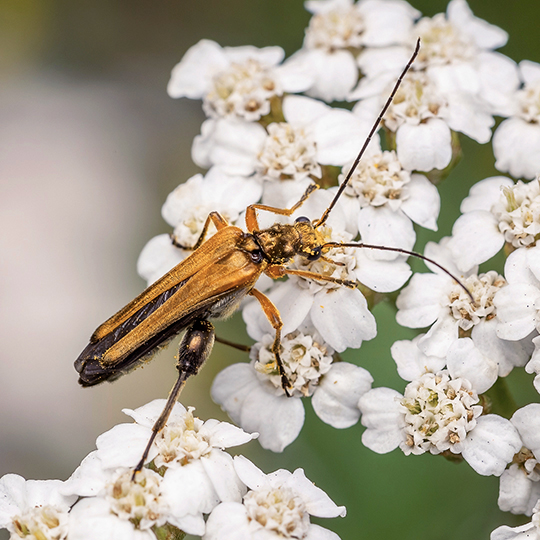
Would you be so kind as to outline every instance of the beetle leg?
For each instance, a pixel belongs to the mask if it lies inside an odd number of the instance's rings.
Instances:
[[[175,247],[187,250],[193,251],[197,249],[204,241],[209,227],[212,222],[218,231],[219,230],[225,227],[230,226],[226,219],[221,216],[218,212],[211,212],[208,216],[203,227],[203,229],[196,243],[192,246],[185,246],[181,244],[176,240],[176,237],[173,232],[170,236],[172,243]]]
[[[356,288],[356,283],[353,281],[336,278],[329,276],[327,276],[313,272],[286,268],[279,265],[273,265],[275,266],[270,266],[264,271],[268,276],[274,279],[277,279],[286,275],[295,275],[306,278],[315,280],[331,282],[351,288]]]
[[[260,230],[257,218],[257,210],[264,210],[279,215],[291,216],[298,208],[300,208],[310,195],[320,187],[316,184],[310,184],[300,200],[290,209],[284,209],[258,204],[247,206],[245,219],[247,228],[250,233]]]
[[[259,302],[265,314],[275,331],[275,336],[272,349],[278,368],[281,378],[282,387],[287,397],[291,397],[291,394],[289,390],[291,386],[286,374],[284,368],[280,355],[281,341],[281,329],[283,325],[278,309],[274,305],[269,298],[259,291],[255,289],[252,289],[249,294],[255,297]]]
[[[222,344],[227,345],[238,350],[249,353],[251,349],[251,347],[245,345],[232,342],[224,339],[217,336],[215,336],[215,341]]]
[[[210,354],[214,343],[215,333],[213,325],[206,320],[198,320],[188,327],[180,344],[178,361],[176,366],[179,372],[178,378],[168,397],[166,404],[161,414],[152,427],[152,433],[141,459],[133,471],[132,481],[135,479],[136,473],[142,470],[156,436],[165,426],[180,393],[189,377],[197,374],[199,369],[204,363]]]

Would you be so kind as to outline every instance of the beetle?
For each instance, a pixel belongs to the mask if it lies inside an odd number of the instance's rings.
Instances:
[[[318,230],[325,222],[344,190],[391,102],[402,80],[418,53],[420,44],[418,39],[414,53],[400,76],[357,157],[331,203],[320,218],[313,222],[306,217],[298,217],[293,224],[277,223],[266,229],[259,228],[257,211],[265,211],[284,216],[291,216],[319,186],[311,185],[297,203],[287,210],[259,204],[247,206],[245,219],[248,233],[228,223],[217,211],[210,213],[190,255],[95,330],[88,345],[75,362],[80,384],[86,387],[113,380],[133,369],[180,332],[185,330],[179,349],[177,367],[179,374],[162,413],[152,428],[152,434],[140,461],[134,470],[133,478],[143,466],[156,436],[164,426],[180,393],[188,378],[196,374],[211,352],[215,338],[214,326],[207,320],[225,318],[235,311],[244,297],[249,294],[257,299],[275,332],[272,349],[284,392],[290,397],[290,387],[280,356],[282,322],[278,310],[266,296],[255,288],[256,281],[263,273],[275,279],[290,275],[332,282],[352,288],[356,287],[356,283],[311,272],[286,268],[295,255],[299,255],[309,261],[317,260],[334,247],[358,247],[390,251],[416,256],[439,267],[459,283],[455,277],[437,263],[419,254],[398,248],[368,245],[363,243],[344,243],[326,242]],[[206,240],[207,232],[212,223],[218,232]],[[179,246],[173,237],[173,244]]]

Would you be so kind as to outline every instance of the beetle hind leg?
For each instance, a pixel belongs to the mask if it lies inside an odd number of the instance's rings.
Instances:
[[[158,434],[165,426],[175,404],[188,378],[193,375],[196,375],[210,354],[214,344],[215,333],[213,325],[206,320],[198,320],[188,327],[179,347],[179,354],[178,361],[176,366],[179,372],[178,378],[168,397],[166,404],[161,414],[152,427],[152,433],[141,458],[133,472],[132,481],[134,480],[137,472],[141,471],[147,459],[153,443]]]

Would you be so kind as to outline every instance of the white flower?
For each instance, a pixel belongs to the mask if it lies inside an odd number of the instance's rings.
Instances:
[[[199,238],[210,212],[217,211],[231,224],[235,224],[247,206],[260,200],[262,189],[260,182],[240,176],[229,176],[216,166],[208,171],[204,177],[199,174],[192,177],[169,194],[162,208],[162,215],[166,222],[174,228],[173,235],[177,243],[188,248],[193,247]],[[174,246],[169,235],[158,235],[149,241],[141,253],[137,265],[138,273],[150,284],[159,278],[188,256],[192,252]],[[215,226],[211,223],[205,238],[206,240],[216,232]]]
[[[428,356],[444,357],[452,343],[459,337],[470,336],[478,349],[485,355],[491,358],[499,367],[499,376],[506,376],[516,366],[523,366],[530,357],[531,347],[527,341],[513,343],[503,340],[498,333],[498,313],[494,304],[494,295],[506,285],[505,279],[493,271],[483,274],[477,274],[477,268],[472,268],[469,272],[461,273],[455,267],[447,247],[448,239],[443,239],[440,244],[428,243],[425,253],[455,275],[473,296],[474,303],[462,287],[448,275],[437,268],[433,268],[434,274],[420,273],[414,274],[409,284],[401,292],[396,303],[398,310],[396,318],[399,324],[413,328],[431,327],[427,333],[418,339],[418,347]]]
[[[154,540],[157,538],[151,530],[137,530],[131,521],[123,520],[113,513],[107,499],[94,497],[82,499],[74,506],[69,515],[70,531],[70,540],[93,540],[97,538],[113,538],[116,540]]]
[[[497,334],[500,338],[512,341],[521,340],[540,329],[540,245],[532,248],[521,248],[510,254],[505,264],[505,274],[508,286],[497,293],[494,299],[494,305],[497,310],[498,319]]]
[[[451,240],[447,244],[459,269],[465,272],[475,265],[486,261],[496,254],[504,244],[504,235],[500,229],[501,223],[494,213],[496,207],[498,217],[502,217],[508,200],[504,193],[511,194],[514,183],[507,177],[498,176],[484,179],[472,186],[467,197],[461,203],[462,216],[454,223]],[[462,248],[466,245],[467,249]]]
[[[440,207],[440,197],[436,188],[424,175],[412,174],[402,166],[394,152],[386,152],[363,158],[351,177],[340,202],[347,213],[348,229],[353,235],[359,230],[363,242],[382,246],[397,247],[409,250],[413,248],[416,237],[412,222],[437,231],[436,222]],[[341,183],[351,166],[345,167],[339,178]]]
[[[345,516],[346,511],[344,507],[336,506],[325,493],[306,478],[302,469],[297,469],[294,474],[282,469],[266,475],[243,456],[237,456],[234,460],[235,469],[242,480],[250,489],[241,503],[224,503],[218,506],[208,518],[204,540],[254,540],[263,538],[267,540],[289,538],[307,540],[340,540],[337,535],[317,525],[311,524],[308,516],[327,517]]]
[[[501,477],[498,504],[502,510],[518,514],[532,515],[534,508],[540,497],[540,404],[532,403],[516,411],[510,420],[518,431],[522,439],[524,447],[514,458],[514,462],[509,469],[505,471]]]
[[[17,474],[8,474],[0,478],[0,528],[7,528],[11,534],[10,539],[25,538],[33,540],[65,540],[68,536],[68,513],[70,507],[76,499],[76,496],[62,494],[61,489],[64,483],[59,480],[50,480],[42,481],[26,480]]]
[[[452,130],[462,132],[481,143],[487,143],[491,137],[491,128],[494,123],[492,116],[486,112],[487,107],[477,98],[457,93],[444,93],[428,73],[411,71],[407,74],[385,116],[383,122],[385,127],[396,134],[396,146],[398,158],[405,168],[411,170],[430,171],[434,169],[443,169],[448,166],[452,158]],[[351,99],[364,98],[352,110],[367,122],[375,117],[382,107],[395,83],[394,72],[391,77],[385,75],[383,85],[381,79],[372,81],[368,78],[362,81],[358,89],[351,95]]]
[[[291,384],[291,397],[286,397],[271,348],[274,340],[274,334],[265,334],[261,328],[252,327],[252,337],[259,340],[251,349],[252,362],[248,364],[243,363],[230,366],[218,374],[212,386],[212,397],[244,430],[260,432],[259,443],[265,448],[280,452],[298,436],[304,421],[304,409],[300,398],[312,396],[313,409],[323,421],[337,428],[346,428],[356,424],[360,415],[357,405],[359,397],[371,388],[372,377],[365,369],[345,362],[332,363],[332,350],[309,324],[303,324],[300,330],[282,336],[280,355],[288,380]]]
[[[408,60],[418,37],[421,41],[420,52],[412,67],[416,71],[425,72],[438,89],[451,100],[458,96],[475,98],[487,105],[492,114],[500,114],[502,110],[507,110],[511,93],[519,86],[519,79],[516,64],[508,58],[492,51],[506,44],[508,35],[505,31],[474,16],[465,0],[451,0],[448,5],[446,16],[442,13],[430,18],[424,17],[413,26],[409,34],[407,46],[398,46],[366,50],[359,56],[359,64],[368,79],[382,76],[385,81],[393,80],[391,74],[399,73]],[[366,83],[361,81],[359,89]]]
[[[265,129],[261,125],[233,119],[208,120],[203,123],[200,135],[195,138],[192,150],[193,160],[202,167],[217,165],[226,173],[249,176],[253,175],[266,181],[264,203],[283,206],[290,200],[298,200],[312,180],[322,176],[321,165],[341,166],[355,158],[372,126],[345,109],[332,108],[317,100],[301,96],[286,96],[283,101],[283,113],[285,122],[273,122]],[[368,150],[368,154],[380,152],[379,136],[375,136]],[[269,189],[277,189],[269,184],[277,184],[284,193],[280,198],[269,196]]]
[[[368,308],[366,300],[359,289],[351,289],[339,284],[293,276],[286,281],[277,283],[267,295],[279,311],[284,325],[282,331],[284,335],[296,330],[308,315],[320,335],[334,350],[341,352],[349,347],[359,348],[363,340],[373,339],[376,334],[376,322]],[[298,256],[290,267],[303,271],[308,271],[330,277],[360,282],[375,291],[386,292],[398,289],[410,277],[410,269],[401,256],[396,256],[394,261],[379,260],[380,255],[372,250],[345,247],[330,249],[323,259],[311,263]],[[353,237],[345,230],[345,217],[337,205],[324,225],[317,230],[329,241],[351,241]],[[320,217],[332,198],[331,190],[319,190],[313,194],[299,210],[292,216],[292,220],[301,215],[316,218]],[[249,334],[254,335],[251,326],[256,325],[271,334],[273,330],[257,303],[252,301],[243,311]]]
[[[391,45],[404,42],[412,26],[413,20],[421,14],[404,1],[398,0],[361,0],[354,4],[352,0],[312,0],[305,3],[306,7],[313,15],[306,33],[303,47],[293,58],[301,58],[315,76],[315,82],[307,93],[315,97],[319,97],[329,102],[344,99],[358,80],[358,68],[355,61],[355,56],[362,47]]]
[[[416,40],[420,37],[422,43],[418,57],[412,65],[412,72],[408,73],[384,122],[387,128],[396,132],[396,143],[399,160],[408,168],[425,171],[446,168],[452,157],[452,140],[450,130],[463,133],[481,143],[487,143],[491,137],[491,128],[494,124],[492,114],[501,114],[507,110],[511,94],[519,84],[516,65],[512,60],[491,50],[506,44],[507,33],[475,17],[464,0],[453,0],[448,4],[447,15],[439,14],[432,18],[423,18],[411,29],[407,46],[367,49],[358,57],[359,65],[366,76],[349,96],[350,100],[363,99],[355,108],[355,112],[365,118],[374,118],[386,98],[398,75],[408,60]]]
[[[202,513],[209,513],[218,502],[240,500],[244,490],[233,469],[231,456],[222,449],[243,444],[255,437],[230,424],[213,420],[204,422],[192,416],[192,409],[187,410],[177,402],[166,425],[158,434],[148,456],[148,461],[152,461],[157,468],[165,467],[164,478],[160,488],[166,501],[170,506],[177,524],[186,531],[186,527],[201,529]],[[156,400],[135,410],[124,409],[125,413],[133,417],[136,423],[117,425],[97,439],[97,451],[94,459],[99,459],[99,466],[90,461],[84,465],[91,473],[77,473],[75,486],[81,494],[89,494],[98,491],[99,483],[106,479],[99,469],[114,470],[120,467],[134,467],[140,459],[150,437],[151,429],[163,408],[166,400]],[[90,493],[80,490],[89,489],[84,478],[90,476],[94,479],[90,485]]]
[[[514,184],[509,178],[499,176],[487,178],[475,184],[461,204],[463,215],[458,218],[453,227],[451,240],[447,244],[459,269],[467,272],[474,265],[487,261],[501,249],[506,241],[515,248],[532,245],[539,225],[536,223],[540,198],[538,181],[527,184],[520,182]]]
[[[521,62],[519,66],[523,87],[517,90],[510,99],[512,109],[508,115],[510,117],[502,122],[495,132],[493,138],[493,147],[496,160],[495,167],[502,172],[508,172],[517,179],[521,177],[531,179],[535,178],[540,172],[540,64],[526,60]]]
[[[479,403],[478,393],[486,391],[496,379],[496,365],[477,350],[469,338],[456,340],[450,348],[446,359],[447,369],[435,373],[427,371],[408,385],[403,396],[388,388],[372,389],[360,398],[359,405],[362,415],[362,424],[367,428],[362,437],[363,443],[375,452],[386,453],[398,447],[407,455],[428,452],[435,454],[446,452],[460,454],[478,474],[500,476],[522,444],[517,431],[508,420],[493,414],[482,416],[482,407]],[[417,354],[409,362],[419,365]]]
[[[76,504],[70,513],[70,539],[114,538],[118,540],[143,539],[153,540],[155,536],[151,529],[155,527],[161,527],[168,523],[190,534],[204,534],[204,522],[201,516],[185,516],[174,507],[163,490],[164,480],[158,473],[144,467],[132,481],[133,470],[124,468],[106,471],[109,474],[97,496],[83,499]],[[79,472],[79,480],[84,480],[84,472]],[[188,486],[183,486],[183,490],[188,490]]]
[[[501,526],[493,531],[490,536],[490,540],[540,540],[540,500],[539,500],[533,510],[532,518],[531,522],[521,526],[512,528],[507,526]]]
[[[279,47],[268,47],[261,49],[251,46],[222,48],[215,42],[208,40],[202,40],[188,50],[181,62],[174,67],[168,86],[168,93],[172,98],[185,97],[196,99],[203,99],[203,107],[207,115],[214,118],[229,116],[242,118],[248,121],[255,121],[270,112],[270,100],[275,96],[280,96],[285,92],[300,92],[311,86],[313,80],[308,70],[303,68],[298,61],[288,61],[281,65],[285,52]]]

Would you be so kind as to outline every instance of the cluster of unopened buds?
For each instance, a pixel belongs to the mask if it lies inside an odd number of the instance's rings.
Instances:
[[[249,362],[233,364],[217,375],[211,390],[212,397],[239,427],[213,420],[202,421],[178,404],[154,443],[143,471],[131,477],[164,403],[158,400],[128,413],[136,423],[119,425],[98,438],[97,447],[67,481],[31,482],[13,474],[0,478],[0,526],[10,530],[13,538],[66,539],[153,539],[178,530],[210,540],[290,538],[299,539],[336,539],[338,535],[311,523],[309,516],[342,517],[346,511],[305,478],[302,469],[265,474],[245,458],[224,451],[255,439],[265,448],[279,453],[297,438],[305,421],[303,399],[310,398],[318,418],[337,429],[363,423],[362,443],[379,454],[400,448],[406,455],[428,453],[465,460],[478,474],[500,476],[499,508],[532,517],[530,523],[516,528],[502,526],[492,532],[491,540],[540,539],[540,403],[531,403],[502,417],[486,393],[517,367],[536,376],[531,383],[540,392],[540,212],[540,65],[529,61],[516,62],[495,51],[509,39],[505,31],[475,17],[464,0],[451,0],[446,12],[427,19],[404,0],[308,0],[305,7],[312,13],[302,49],[286,60],[281,47],[223,47],[206,39],[193,46],[173,70],[168,89],[170,97],[200,99],[207,117],[191,147],[194,162],[208,171],[188,179],[169,195],[161,212],[171,231],[151,239],[139,257],[138,272],[150,284],[190,255],[211,210],[219,212],[228,222],[246,230],[244,210],[252,203],[290,209],[314,182],[320,186],[286,222],[304,216],[316,221],[330,203],[420,37],[421,49],[347,187],[320,231],[328,243],[358,242],[412,251],[416,240],[415,226],[436,230],[440,206],[437,184],[450,175],[461,154],[459,133],[485,145],[492,139],[497,170],[510,176],[487,177],[473,185],[449,237],[427,245],[423,253],[459,279],[428,263],[431,272],[412,274],[405,254],[337,246],[312,263],[298,257],[289,267],[358,284],[353,288],[301,276],[275,281],[264,275],[257,284],[279,311],[283,324],[280,354],[290,389],[285,393],[272,349],[274,330],[257,302],[248,299],[241,309],[253,344]],[[375,387],[367,369],[341,360],[339,353],[359,347],[378,333],[372,306],[384,299],[395,302],[399,325],[423,330],[413,341],[396,341],[390,350],[405,390]],[[504,274],[478,267],[503,250],[507,255]],[[259,225],[266,228],[277,220],[274,213],[259,211]],[[350,101],[351,108],[330,106],[335,101]],[[504,118],[493,134],[496,116]]]

